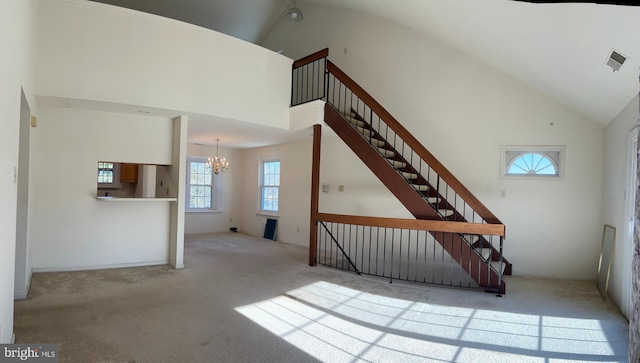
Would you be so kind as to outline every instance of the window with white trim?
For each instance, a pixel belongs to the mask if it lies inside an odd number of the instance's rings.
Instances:
[[[98,167],[97,178],[98,188],[119,188],[120,186],[119,174],[120,164],[111,162],[104,162],[100,161],[102,162],[98,162]]]
[[[211,166],[207,162],[207,158],[187,158],[187,172],[186,211],[205,211],[215,209],[216,204],[215,191],[214,185],[215,181]]]
[[[521,178],[525,177],[538,178],[562,178],[562,174],[564,159],[564,146],[502,146],[501,178]]]
[[[260,212],[277,213],[279,210],[279,198],[280,176],[280,160],[262,160],[260,166]]]

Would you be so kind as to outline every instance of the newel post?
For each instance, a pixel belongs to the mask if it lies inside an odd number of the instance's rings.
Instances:
[[[320,176],[320,163],[321,141],[321,125],[316,123],[313,127],[313,142],[312,165],[311,190],[311,202],[310,225],[309,256],[309,266],[316,266],[317,260],[317,221],[319,198]]]

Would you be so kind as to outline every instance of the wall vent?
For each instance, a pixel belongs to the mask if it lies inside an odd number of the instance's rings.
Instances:
[[[627,59],[627,57],[616,51],[617,50],[612,49],[607,59],[606,64],[607,65],[612,68],[614,72],[619,70],[623,65]]]

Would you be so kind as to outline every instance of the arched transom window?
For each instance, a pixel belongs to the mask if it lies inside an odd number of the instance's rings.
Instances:
[[[558,168],[556,162],[548,155],[541,153],[530,152],[526,153],[520,153],[513,158],[509,164],[507,170],[507,174],[514,175],[558,175]]]
[[[507,177],[542,177],[557,178],[561,176],[564,148],[563,146],[540,146],[518,147],[509,147],[503,146],[503,162],[502,167],[503,169],[502,176]]]

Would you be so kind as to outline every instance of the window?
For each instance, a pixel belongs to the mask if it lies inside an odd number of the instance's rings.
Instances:
[[[206,159],[194,158],[189,158],[187,161],[187,203],[186,210],[209,210],[214,208],[214,180],[211,166],[207,163]]]
[[[119,174],[120,165],[118,163],[108,162],[98,162],[97,179],[98,184],[98,188],[116,188],[120,187]]]
[[[509,177],[520,178],[524,177],[543,178],[560,178],[563,164],[564,150],[564,146],[530,146],[526,147],[518,146],[502,146],[502,177]]]
[[[107,184],[113,183],[114,177],[114,163],[100,162],[98,164],[98,183],[109,183]]]
[[[280,160],[271,160],[269,161],[261,161],[261,175],[260,179],[261,195],[261,202],[260,211],[265,212],[273,213],[279,211],[279,197],[280,175]]]
[[[557,167],[553,161],[552,158],[542,153],[537,153],[530,152],[526,153],[520,153],[513,159],[508,167],[507,174],[512,175],[557,175]]]

